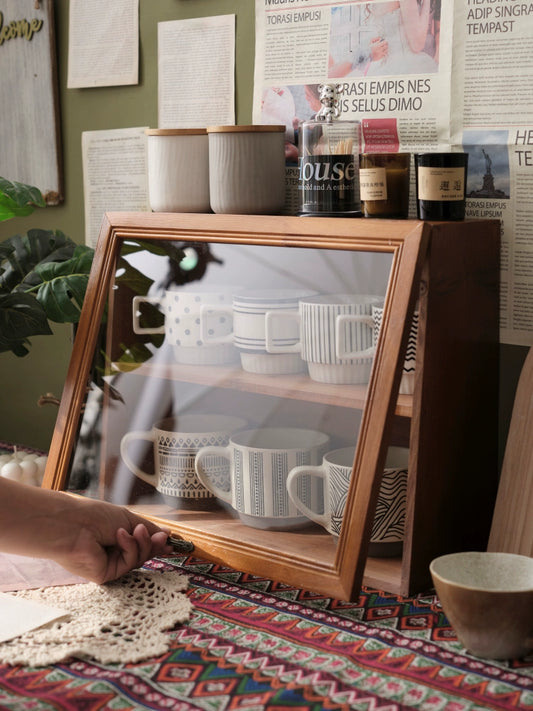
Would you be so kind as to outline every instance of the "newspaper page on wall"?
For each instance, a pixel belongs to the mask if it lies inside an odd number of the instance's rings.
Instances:
[[[533,4],[511,0],[374,0],[370,2],[331,0],[256,0],[256,49],[253,110],[253,123],[280,123],[286,125],[287,199],[285,213],[296,214],[298,207],[298,122],[314,117],[319,107],[317,85],[325,80],[341,86],[341,118],[361,120],[363,151],[371,152],[468,151],[467,219],[491,217],[502,221],[501,341],[529,346],[533,341],[533,208],[529,198],[533,184],[533,31]],[[416,217],[413,178],[410,216]]]

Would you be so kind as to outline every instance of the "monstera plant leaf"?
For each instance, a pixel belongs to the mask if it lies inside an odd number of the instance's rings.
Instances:
[[[27,337],[37,335],[46,335],[52,333],[44,309],[32,295],[23,293],[0,294],[0,352],[11,351],[18,356],[23,356],[29,353],[28,347],[30,343]]]
[[[31,336],[51,334],[50,322],[78,324],[94,255],[94,249],[77,243],[58,230],[31,229],[25,234],[17,234],[0,242],[0,352],[11,351],[18,356],[28,355]],[[124,241],[118,265],[116,281],[134,294],[147,294],[154,282],[126,258],[133,254],[147,251],[168,258],[170,275],[178,271],[185,251],[172,243],[155,244],[133,239]],[[37,207],[47,207],[42,194],[37,188],[0,177],[0,221],[30,214]],[[151,352],[145,343],[133,338],[121,345],[124,357],[140,363],[150,357]],[[153,305],[146,315],[158,325],[164,316]],[[161,345],[162,337],[155,334],[150,344],[156,348]]]
[[[42,281],[35,271],[37,266],[47,263],[63,262],[70,259],[73,255],[77,246],[71,239],[59,231],[36,229],[30,229],[27,234],[10,237],[0,244],[0,292],[10,292],[16,289],[20,291],[27,291]]]
[[[45,207],[46,203],[39,189],[35,187],[27,185],[0,177],[0,221],[6,220],[18,216],[25,216],[31,214],[35,207]]]
[[[49,320],[59,323],[78,323],[93,257],[93,249],[78,244],[75,249],[71,259],[61,262],[46,262],[39,264],[34,271],[41,281],[36,292],[37,301],[41,304]]]

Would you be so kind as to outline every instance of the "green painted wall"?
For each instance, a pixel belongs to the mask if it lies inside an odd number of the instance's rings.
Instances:
[[[157,22],[230,13],[236,15],[236,123],[251,123],[254,55],[254,0],[140,0],[140,82],[137,86],[66,90],[68,45],[68,1],[56,0],[55,5],[62,138],[64,159],[65,201],[61,206],[46,208],[23,220],[0,223],[0,239],[33,226],[61,230],[80,243],[84,241],[83,190],[81,152],[81,135],[83,131],[136,126],[157,126]],[[37,407],[40,395],[51,392],[60,397],[68,364],[71,346],[69,327],[56,327],[54,336],[33,338],[32,353],[21,360],[8,353],[0,354],[0,439],[47,449],[52,435],[57,409],[53,406]],[[503,450],[517,379],[526,351],[525,347],[501,346],[501,354],[500,449]],[[2,105],[0,112],[9,111],[9,106]]]
[[[83,131],[138,126],[157,126],[157,22],[203,16],[236,14],[236,123],[251,123],[254,56],[254,0],[140,0],[140,83],[135,86],[67,90],[68,24],[69,3],[65,0],[55,0],[55,12],[65,193],[65,200],[62,205],[38,211],[28,218],[0,223],[0,239],[37,227],[61,230],[80,243],[84,242],[83,182],[81,152],[81,136]],[[54,327],[54,336],[43,336],[32,339],[31,354],[20,359],[9,353],[0,353],[0,439],[45,449],[49,446],[58,409],[50,405],[38,407],[37,402],[40,396],[49,392],[61,395],[71,349],[70,327]],[[9,111],[9,106],[2,105],[0,114]],[[194,91],[194,87],[187,87],[185,91]]]

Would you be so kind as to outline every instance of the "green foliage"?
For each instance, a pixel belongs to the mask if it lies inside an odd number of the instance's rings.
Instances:
[[[45,206],[44,198],[38,188],[26,185],[21,183],[10,181],[0,176],[0,222],[16,216],[23,216],[31,214],[36,206],[41,207]]]
[[[0,242],[0,352],[12,351],[16,356],[28,355],[32,336],[52,334],[50,322],[76,324],[79,320],[94,255],[94,249],[76,243],[58,230],[31,229],[24,235],[17,234]],[[178,265],[183,258],[183,251],[170,242],[162,245],[129,239],[122,247],[117,270],[116,284],[126,287],[132,294],[146,294],[154,282],[129,263],[125,257],[139,251],[147,251],[168,257],[171,263]],[[29,214],[37,207],[45,207],[45,202],[38,188],[0,178],[0,221]],[[123,355],[117,355],[118,359],[140,363],[152,355],[145,344],[136,339],[133,343],[121,344]],[[158,326],[163,317],[159,310],[148,305],[148,319]],[[154,336],[150,342],[157,347],[161,344],[162,337]],[[95,363],[95,370],[99,371],[101,364]]]
[[[52,334],[49,322],[74,323],[78,321],[94,253],[92,249],[78,245],[60,231],[30,229],[26,234],[13,236],[0,243],[0,352],[11,351],[19,357],[29,353],[30,336]],[[29,215],[36,207],[45,207],[45,202],[38,188],[0,178],[0,220],[7,220],[17,216]]]

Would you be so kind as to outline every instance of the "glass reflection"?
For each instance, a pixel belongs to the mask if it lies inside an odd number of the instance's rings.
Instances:
[[[238,520],[247,528],[288,532],[310,529],[335,538],[340,532],[360,423],[392,260],[391,254],[227,243],[151,242],[148,247],[124,242],[111,292],[102,342],[84,412],[69,487],[119,504],[135,504],[178,521],[210,516],[216,521]]]

